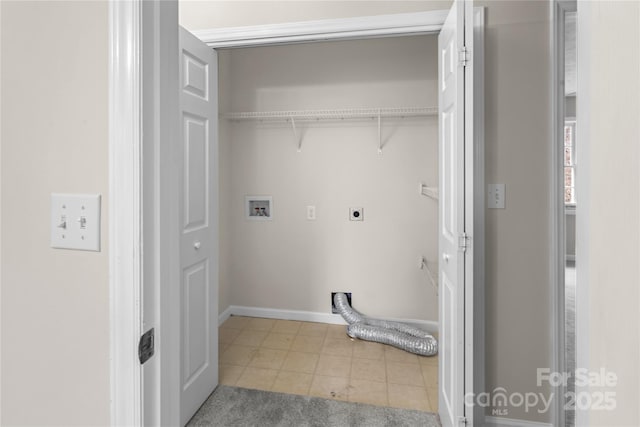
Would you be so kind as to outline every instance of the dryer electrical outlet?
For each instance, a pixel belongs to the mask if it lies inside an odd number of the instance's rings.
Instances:
[[[91,251],[100,251],[100,212],[101,196],[97,194],[93,195],[75,194],[55,194],[51,194],[51,247],[61,249],[71,249]]]
[[[363,221],[364,219],[364,215],[363,208],[361,207],[353,207],[355,208],[350,208],[349,213],[349,217],[350,221]]]

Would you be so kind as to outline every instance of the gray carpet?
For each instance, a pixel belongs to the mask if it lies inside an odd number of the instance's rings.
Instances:
[[[281,426],[341,426],[359,426],[368,427],[387,426],[399,427],[404,426],[439,427],[440,423],[436,414],[412,410],[407,410],[344,402],[314,397],[293,395],[240,388],[220,385],[189,422],[186,427],[205,426],[258,426],[262,427]]]

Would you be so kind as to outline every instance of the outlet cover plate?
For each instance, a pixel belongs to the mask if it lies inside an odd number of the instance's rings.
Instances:
[[[307,206],[307,220],[311,220],[312,221],[316,220],[316,206],[312,205],[308,205],[310,206]]]
[[[488,192],[487,207],[490,209],[505,209],[505,184],[488,184]]]
[[[353,207],[349,209],[349,217],[350,221],[363,221],[364,219],[364,212],[362,207]]]

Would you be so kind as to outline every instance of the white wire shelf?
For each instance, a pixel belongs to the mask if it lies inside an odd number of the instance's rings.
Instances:
[[[299,121],[337,120],[354,119],[365,119],[417,117],[425,117],[437,115],[438,111],[438,107],[409,107],[405,108],[362,108],[340,109],[312,110],[272,111],[230,112],[220,114],[224,118],[233,121],[288,121],[292,119]]]
[[[305,122],[311,122],[323,120],[377,120],[378,134],[378,152],[382,154],[382,118],[400,118],[437,116],[438,112],[438,107],[407,107],[405,108],[362,108],[340,109],[312,110],[235,112],[221,113],[221,117],[231,121],[247,121],[276,122],[280,121],[290,123],[292,128],[294,138],[297,144],[298,152],[302,150],[302,136],[298,134],[296,123]]]

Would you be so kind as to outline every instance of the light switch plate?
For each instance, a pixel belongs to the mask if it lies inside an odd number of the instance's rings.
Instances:
[[[51,247],[62,249],[71,249],[91,251],[100,251],[100,244],[101,196],[97,194],[61,194],[53,193],[51,197]]]
[[[490,209],[505,209],[505,184],[488,184],[488,194],[487,207]]]

